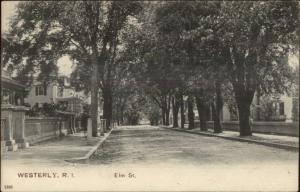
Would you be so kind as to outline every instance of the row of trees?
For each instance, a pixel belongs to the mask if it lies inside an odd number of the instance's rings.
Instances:
[[[231,1],[221,2],[212,1],[190,2],[179,2],[168,2],[150,3],[145,5],[144,15],[141,20],[142,26],[133,41],[131,47],[136,49],[131,51],[139,57],[140,63],[134,63],[142,69],[136,77],[145,89],[145,91],[161,109],[162,124],[169,125],[169,116],[171,107],[173,111],[173,126],[177,128],[179,108],[183,112],[183,96],[187,96],[189,128],[193,128],[194,116],[193,107],[195,102],[199,113],[201,130],[207,130],[206,123],[208,119],[209,108],[211,107],[214,124],[214,132],[222,132],[221,121],[221,114],[224,101],[231,101],[237,108],[241,136],[251,135],[250,119],[250,108],[255,92],[259,91],[260,95],[289,92],[293,82],[299,80],[294,78],[292,69],[288,62],[288,56],[292,53],[297,53],[298,48],[299,25],[298,21],[299,3],[295,1],[275,2],[235,2]],[[184,116],[181,112],[182,128],[184,123]]]
[[[281,93],[287,92],[292,82],[292,70],[287,61],[288,54],[295,52],[298,48],[299,25],[298,20],[298,2],[294,1],[267,2],[203,1],[140,2],[136,1],[48,1],[44,2],[19,2],[17,14],[11,21],[11,27],[6,36],[5,46],[3,48],[3,60],[6,65],[14,65],[18,72],[17,79],[29,83],[36,72],[40,72],[40,80],[47,82],[50,73],[57,70],[56,62],[62,55],[69,55],[76,67],[71,76],[77,89],[91,94],[91,112],[93,133],[96,137],[99,100],[103,102],[103,113],[109,127],[112,120],[134,124],[142,116],[141,112],[151,117],[153,125],[157,123],[158,108],[163,124],[169,125],[170,113],[172,112],[174,128],[178,126],[178,116],[180,112],[182,128],[184,124],[184,97],[187,97],[189,128],[193,128],[194,117],[193,106],[196,104],[199,113],[201,130],[206,130],[209,108],[212,108],[215,132],[222,132],[220,116],[224,102],[232,103],[237,106],[240,125],[240,135],[252,135],[249,121],[250,109],[254,94],[258,89],[261,94]]]

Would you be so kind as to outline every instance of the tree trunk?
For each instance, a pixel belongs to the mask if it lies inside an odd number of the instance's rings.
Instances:
[[[207,131],[207,127],[208,113],[207,115],[208,111],[208,107],[203,100],[204,99],[202,99],[198,96],[196,96],[196,103],[199,116],[200,124],[200,130],[203,131]]]
[[[254,95],[255,91],[257,88],[257,79],[253,63],[258,63],[256,51],[252,50],[247,57],[253,59],[251,62],[252,64],[250,65],[245,58],[243,53],[238,52],[235,46],[229,49],[229,55],[231,59],[231,64],[230,66],[233,71],[231,81],[234,91],[236,102],[238,107],[239,119],[240,132],[240,136],[251,136],[252,134],[250,123],[250,106],[252,102]],[[233,70],[233,66],[235,69]]]
[[[256,117],[255,120],[258,121],[259,121],[262,119],[260,118],[261,116],[260,110],[261,110],[259,106],[260,106],[260,97],[261,93],[260,95],[260,89],[257,89],[256,102],[256,115],[255,113]]]
[[[117,125],[120,125],[120,102],[116,102],[116,106],[115,115]]]
[[[194,106],[193,97],[189,96],[188,99],[188,118],[189,124],[188,128],[190,129],[194,129],[194,115],[193,108]]]
[[[238,105],[239,118],[240,136],[251,136],[252,134],[252,132],[250,124],[250,105],[243,103],[239,104]]]
[[[162,114],[162,124],[165,125],[166,125],[165,113],[165,109],[163,108],[161,108],[162,112],[161,110]]]
[[[108,105],[108,111],[106,125],[107,129],[110,129],[111,128],[111,124],[113,119],[112,118],[113,108],[112,95],[110,91],[109,93],[109,97],[108,95],[109,100]]]
[[[169,116],[170,110],[167,109],[165,115],[166,125],[169,126]]]
[[[166,96],[166,115],[165,113],[166,117],[166,125],[169,126],[170,125],[170,121],[169,123],[170,119],[170,112],[171,98],[172,97],[168,96],[170,97]]]
[[[121,117],[120,118],[121,120],[120,124],[122,125],[124,122],[124,109],[122,107],[121,112]]]
[[[98,67],[97,58],[96,54],[93,54],[91,59],[92,63],[92,68],[91,85],[91,110],[92,128],[92,135],[93,137],[97,137],[98,123],[97,119],[98,117]]]
[[[215,104],[213,104],[212,109],[213,109],[214,125],[214,132],[217,133],[221,133],[222,131],[221,119],[223,106],[223,101],[221,91],[221,85],[219,81],[217,81],[216,84],[216,97]]]
[[[184,105],[183,94],[181,94],[180,99],[180,106],[181,120],[181,128],[184,129],[185,120],[185,116],[184,112],[185,110],[184,109]]]
[[[112,98],[111,91],[109,87],[105,87],[103,90],[103,101],[104,99],[103,108],[103,116],[106,121],[106,130],[110,129],[111,122],[112,118]]]
[[[178,120],[179,106],[180,108],[178,96],[174,96],[176,97],[173,97],[172,101],[173,117],[173,127],[176,128],[180,125],[178,125]]]
[[[252,102],[254,94],[255,91],[245,91],[244,88],[242,92],[240,87],[240,89],[236,89],[239,87],[236,87],[234,91],[235,91],[235,97],[238,109],[239,117],[240,135],[241,136],[251,136],[252,134],[252,132],[250,122],[250,106]]]
[[[220,117],[220,115],[216,109],[217,108],[215,104],[212,103],[211,107],[212,109],[212,113],[214,124],[213,129],[214,127],[214,133],[222,133],[222,127]]]
[[[178,106],[175,110],[173,107],[173,127],[176,128],[179,126],[178,123],[178,115],[179,109]]]
[[[103,119],[107,120],[106,121],[106,125],[107,123],[108,109],[108,100],[106,90],[103,89]],[[104,131],[105,132],[107,128],[107,126],[105,126]]]

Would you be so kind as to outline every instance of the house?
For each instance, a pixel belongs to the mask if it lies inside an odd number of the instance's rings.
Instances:
[[[61,75],[61,76],[56,77],[53,75],[49,83],[42,83],[35,78],[33,82],[29,89],[28,94],[25,99],[25,103],[32,107],[36,107],[41,108],[46,104],[59,104],[60,110],[73,113],[78,118],[83,111],[83,105],[82,94],[75,91],[75,90],[70,84],[70,79],[66,76]]]
[[[254,121],[274,121],[289,122],[298,121],[299,111],[298,107],[299,103],[298,98],[296,93],[292,93],[291,95],[283,94],[275,94],[267,96],[261,96],[256,92],[250,107],[250,118]],[[238,121],[238,111],[237,107],[231,104],[225,103],[224,104],[221,115],[221,121]],[[199,114],[195,104],[193,109],[195,117],[194,118],[197,122],[199,119]],[[187,110],[187,99],[185,96],[184,100],[185,116],[186,121],[188,121]],[[212,110],[210,106],[208,113],[209,121],[213,121]]]
[[[73,132],[76,125],[76,115],[81,113],[78,102],[80,103],[76,97],[76,107],[72,106],[70,109],[75,109],[77,113],[73,112],[57,111],[57,117],[37,116],[28,116],[29,108],[24,106],[25,104],[24,97],[27,91],[26,86],[12,78],[10,73],[3,69],[2,68],[1,85],[1,150],[2,154],[8,151],[15,151],[21,148],[25,148],[32,144],[46,140],[59,137],[64,134],[66,134],[72,130]],[[29,94],[34,95],[36,100],[40,102],[46,102],[51,101],[50,97],[54,95],[56,83],[51,84],[45,89],[41,89],[39,84],[35,83]],[[28,101],[34,101],[34,99],[26,97]]]
[[[23,148],[29,146],[25,139],[24,129],[25,125],[24,126],[25,118],[25,112],[27,109],[24,105],[23,107],[24,102],[25,86],[20,83],[12,78],[10,73],[2,68],[1,83],[1,152],[4,152],[8,150],[13,151],[17,150],[19,147]]]
[[[60,76],[57,78],[53,78],[53,79],[50,83],[46,84],[42,84],[42,83],[36,80],[33,83],[26,98],[25,99],[25,103],[28,103],[31,107],[37,104],[40,108],[44,103],[55,103],[55,104],[62,100],[62,98],[74,97],[78,98],[77,101],[81,103],[83,98],[85,97],[83,93],[81,92],[76,92],[74,88],[70,85],[70,79],[66,76]]]
[[[290,122],[295,121],[295,106],[297,106],[297,96],[292,96],[285,94],[275,94],[267,96],[261,96],[256,92],[251,105],[250,110],[250,118],[254,121],[277,121]],[[238,113],[236,108],[234,109],[225,103],[223,110],[223,121],[233,121],[238,120]]]
[[[51,82],[47,84],[43,84],[37,80],[34,81],[30,89],[26,98],[25,99],[25,103],[29,104],[33,108],[37,107],[38,110],[43,109],[42,111],[48,111],[46,107],[43,105],[48,104],[52,104],[57,106],[59,108],[55,108],[57,113],[70,119],[71,119],[70,123],[71,127],[77,128],[81,128],[81,116],[84,111],[83,110],[84,103],[88,103],[89,98],[85,96],[83,92],[77,92],[71,85],[69,77],[62,75],[57,77],[53,76]]]
[[[22,105],[24,104],[25,86],[19,82],[11,78],[11,74],[7,71],[3,69],[2,68],[1,83],[1,103],[4,104],[18,105]]]

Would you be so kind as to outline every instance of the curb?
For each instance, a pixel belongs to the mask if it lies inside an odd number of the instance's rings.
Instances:
[[[218,135],[209,133],[199,132],[194,132],[189,130],[185,130],[173,128],[161,126],[159,127],[163,128],[180,132],[190,133],[193,134],[202,135],[210,137],[217,137],[229,140],[236,141],[251,143],[258,144],[271,147],[283,149],[297,152],[299,151],[299,147],[282,144],[266,142],[264,141],[258,141],[249,139],[233,137]]]
[[[89,159],[97,150],[104,142],[106,140],[113,130],[112,128],[108,133],[105,134],[103,138],[101,138],[99,142],[94,146],[93,147],[87,154],[82,157],[77,157],[69,159],[65,159],[64,161],[71,163],[79,163],[83,164],[87,163]]]

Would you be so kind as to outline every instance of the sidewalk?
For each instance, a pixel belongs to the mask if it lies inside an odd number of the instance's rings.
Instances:
[[[299,149],[299,137],[285,136],[273,135],[269,134],[253,133],[252,136],[247,136],[241,137],[239,136],[239,132],[233,131],[223,130],[223,132],[221,133],[213,133],[213,132],[212,128],[207,131],[200,131],[200,128],[196,128],[191,130],[185,129],[162,126],[164,128],[165,128],[177,131],[208,136],[220,137],[221,138],[232,140],[243,142],[254,143],[272,147],[280,148],[294,151],[298,151]]]
[[[36,166],[34,165],[43,166],[47,166],[52,167],[73,165],[65,161],[67,160],[86,157],[93,151],[98,147],[99,143],[103,142],[105,138],[110,134],[106,132],[105,136],[89,138],[86,138],[83,132],[79,133],[71,134],[58,139],[55,139],[39,143],[39,144],[28,147],[30,148],[21,149],[17,151],[13,152],[7,152],[1,156],[2,162],[2,166]],[[78,163],[74,161],[69,161],[69,162]]]

